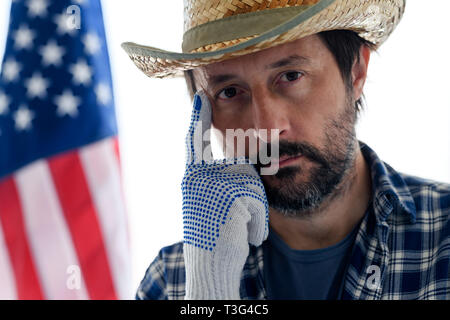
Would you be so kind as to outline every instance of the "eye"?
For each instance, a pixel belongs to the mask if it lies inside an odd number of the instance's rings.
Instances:
[[[281,82],[285,82],[283,83],[289,82],[293,82],[299,79],[303,74],[300,72],[292,71],[290,71],[283,74],[282,74],[279,80]]]
[[[231,99],[237,95],[238,95],[240,91],[235,87],[228,87],[219,92],[220,93],[216,96],[220,99]]]

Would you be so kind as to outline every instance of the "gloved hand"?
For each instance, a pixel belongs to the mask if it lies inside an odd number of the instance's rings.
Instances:
[[[202,161],[203,152],[208,153],[206,157],[213,160],[209,143],[202,141],[203,133],[211,127],[211,105],[205,93],[201,91],[195,95],[190,128],[186,138],[187,154],[186,170],[182,183],[183,204],[184,250],[186,277],[186,292],[185,299],[240,299],[239,291],[241,274],[249,252],[249,243],[258,246],[268,237],[268,205],[262,182],[255,168],[248,160],[243,163],[237,160],[232,165],[229,160],[220,160]]]

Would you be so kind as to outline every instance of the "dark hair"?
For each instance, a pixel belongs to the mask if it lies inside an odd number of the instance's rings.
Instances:
[[[332,30],[318,33],[318,35],[333,55],[341,72],[341,75],[345,84],[348,89],[352,89],[352,80],[351,73],[354,62],[359,62],[359,51],[362,45],[374,50],[376,45],[360,37],[356,32],[348,30]],[[192,70],[186,70],[184,74],[186,82],[191,99],[192,99],[196,91],[197,92]],[[358,112],[363,109],[364,103],[364,94],[362,97],[355,102],[355,107]]]

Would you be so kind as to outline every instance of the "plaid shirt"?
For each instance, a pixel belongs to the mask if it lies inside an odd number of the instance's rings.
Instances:
[[[401,174],[379,159],[377,155],[367,145],[360,143],[363,154],[371,169],[373,189],[372,200],[370,208],[362,220],[357,234],[350,261],[346,274],[342,299],[450,299],[450,185]],[[163,248],[147,270],[136,294],[136,299],[183,299],[185,294],[185,271],[183,255],[183,243],[179,243]],[[267,299],[263,275],[263,247],[250,246],[250,251],[241,278],[240,294],[242,299]]]

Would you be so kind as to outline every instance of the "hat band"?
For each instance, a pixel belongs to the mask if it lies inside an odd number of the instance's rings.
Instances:
[[[269,9],[265,10],[240,14],[205,23],[197,26],[185,32],[183,38],[182,49],[183,53],[187,53],[204,46],[222,42],[256,35],[264,33],[293,18],[316,4],[311,5],[302,5],[289,7]]]

